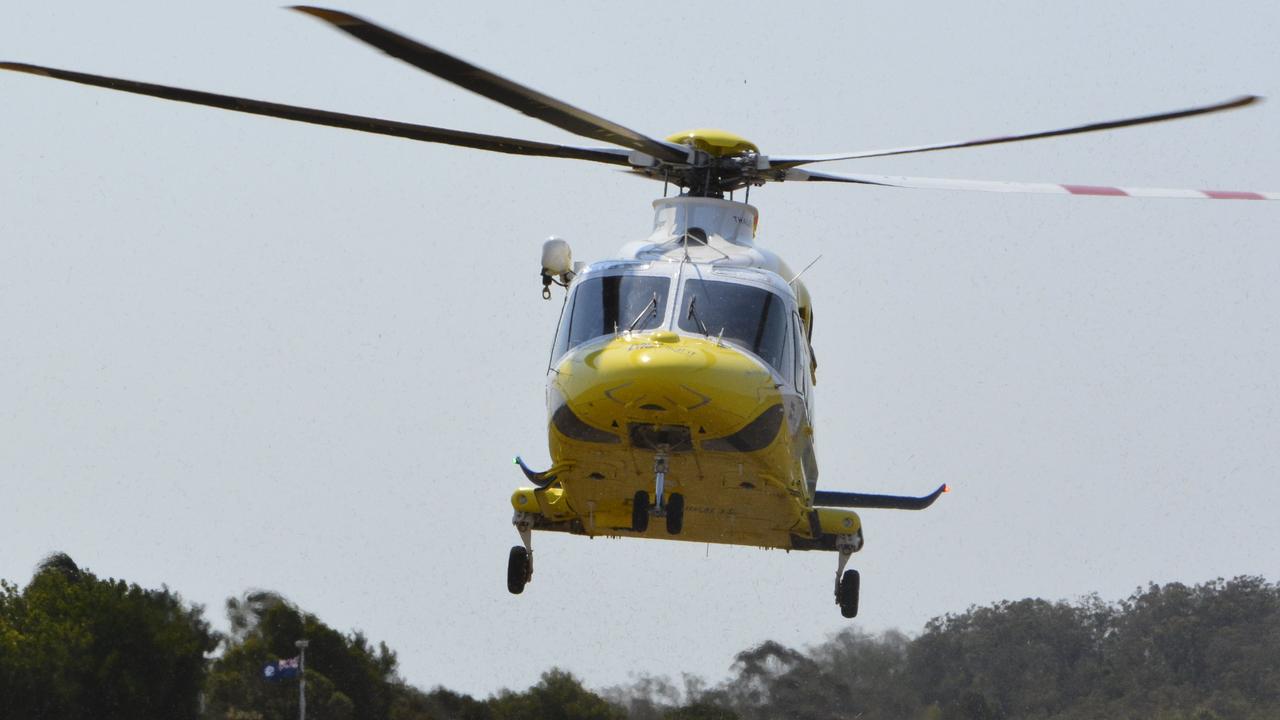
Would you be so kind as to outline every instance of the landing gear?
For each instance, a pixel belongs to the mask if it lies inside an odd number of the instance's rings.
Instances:
[[[648,513],[656,517],[665,517],[667,534],[678,535],[682,530],[683,525],[684,497],[678,493],[673,493],[667,498],[664,506],[664,492],[665,480],[668,469],[667,447],[661,446],[655,457],[654,465],[655,483],[655,503]],[[639,505],[638,501],[633,507],[633,527],[638,527],[640,523],[635,522]],[[647,502],[647,494],[642,491],[636,494],[637,502],[642,494]],[[642,524],[647,529],[647,518]]]
[[[648,526],[650,513],[649,497],[647,492],[643,491],[638,491],[634,494],[632,509],[632,530],[638,533],[642,533],[646,531]]]
[[[509,553],[507,576],[507,588],[511,594],[521,594],[526,584],[531,581],[533,570],[531,539],[531,534],[533,523],[533,513],[516,512],[513,518],[513,522],[522,540],[522,545],[512,547]]]
[[[835,601],[839,605],[843,618],[855,618],[858,612],[860,585],[860,576],[857,570],[852,569],[844,570],[852,554],[862,548],[863,540],[860,530],[857,534],[838,535],[836,539],[836,548],[839,554],[838,566],[836,574],[835,591]]]
[[[655,502],[653,514],[660,517],[664,514],[663,501],[665,478],[668,467],[668,460],[665,452],[660,450],[655,456],[654,468],[655,478]]]
[[[666,509],[666,528],[669,535],[677,535],[681,533],[683,521],[684,499],[680,493],[673,493],[669,498]]]
[[[647,531],[651,515],[665,517],[667,534],[677,535],[681,532],[683,523],[684,499],[680,493],[672,493],[667,499],[666,504],[650,505],[648,492],[644,491],[637,491],[633,498],[631,531],[638,533],[643,533]]]
[[[853,618],[857,616],[859,600],[860,576],[857,570],[851,569],[845,571],[837,585],[836,600],[840,607],[842,616],[846,618]]]
[[[531,567],[529,555],[524,546],[514,546],[510,549],[507,573],[507,586],[510,593],[520,595],[531,576]]]

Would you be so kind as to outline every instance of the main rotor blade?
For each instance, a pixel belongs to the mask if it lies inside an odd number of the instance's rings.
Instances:
[[[958,148],[975,147],[1107,130],[1137,125],[1155,123],[1245,107],[1261,101],[1261,96],[1246,95],[1219,103],[1169,112],[1110,121],[1100,122],[1060,129],[1023,133],[992,138],[885,149],[800,157],[770,157],[770,166],[774,168],[790,168],[812,163],[919,153]]]
[[[430,47],[363,19],[346,13],[312,6],[298,5],[291,9],[311,15],[388,54],[445,80],[572,133],[639,151],[656,158],[676,163],[688,162],[688,151],[681,146],[657,140],[482,69],[437,49]]]
[[[308,108],[77,72],[21,63],[0,62],[0,69],[22,72],[121,91],[254,114],[391,136],[513,154],[579,159],[628,166],[628,151],[612,148],[581,148],[435,127]]]
[[[1076,195],[1151,198],[1263,200],[1280,200],[1280,192],[1267,192],[1124,187],[1088,185],[992,181],[855,174],[834,175],[792,168],[785,173],[785,181],[804,181],[837,182],[900,188],[956,190],[1014,193],[1065,194]]]

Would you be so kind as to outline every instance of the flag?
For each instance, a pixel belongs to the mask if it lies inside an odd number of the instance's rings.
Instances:
[[[281,659],[274,661],[270,661],[263,666],[262,671],[264,679],[272,681],[284,678],[298,677],[300,666],[299,657],[286,659]]]
[[[278,662],[277,677],[284,678],[289,678],[296,677],[299,673],[299,658],[295,657],[288,659],[280,659]]]

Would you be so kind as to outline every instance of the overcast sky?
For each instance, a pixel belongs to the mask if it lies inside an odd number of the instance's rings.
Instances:
[[[539,299],[538,246],[551,233],[569,239],[579,260],[601,259],[648,230],[658,186],[591,163],[512,157],[259,118],[7,73],[0,83],[0,578],[24,584],[43,555],[61,549],[99,574],[178,590],[222,625],[222,600],[250,588],[273,588],[341,630],[359,629],[396,649],[409,682],[479,693],[526,686],[555,664],[600,688],[642,673],[725,676],[736,652],[768,638],[804,647],[846,626],[916,631],[932,616],[1004,598],[1123,597],[1140,584],[1278,572],[1280,487],[1280,203],[1052,197],[787,184],[756,190],[761,242],[799,266],[824,255],[805,277],[816,303],[818,450],[822,488],[919,494],[947,481],[955,490],[924,513],[866,510],[861,617],[844,621],[830,597],[836,555],[535,535],[537,575],[522,597],[503,587],[517,452],[539,466],[547,461],[542,378],[560,304]],[[766,153],[833,152],[986,136],[1169,110],[1252,92],[1274,98],[1256,109],[1100,135],[833,165],[826,170],[984,179],[1280,191],[1280,6],[1277,2],[847,2],[802,12],[785,3],[427,3],[388,0],[339,6],[653,136],[708,125],[752,138]],[[67,2],[9,3],[0,17],[0,58],[448,127],[558,142],[591,144],[423,74],[311,19],[265,2]]]

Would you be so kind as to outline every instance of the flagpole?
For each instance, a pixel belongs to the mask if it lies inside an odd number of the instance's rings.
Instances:
[[[295,642],[296,647],[300,648],[299,687],[299,720],[306,720],[305,681],[305,651],[310,641],[303,639]]]

